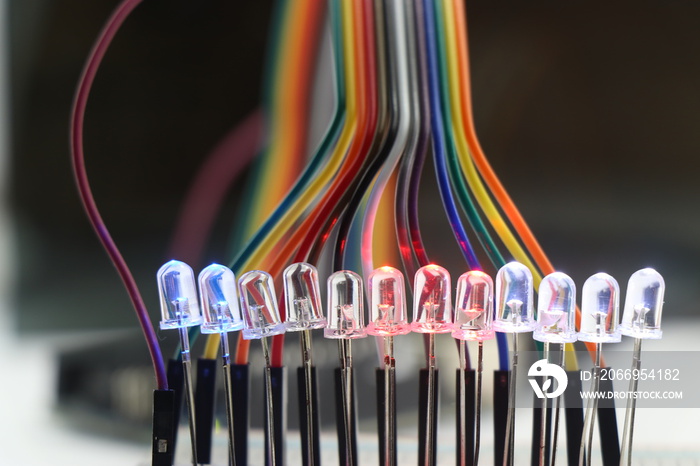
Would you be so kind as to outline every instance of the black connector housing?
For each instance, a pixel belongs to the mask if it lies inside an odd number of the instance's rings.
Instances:
[[[531,445],[531,465],[536,466],[540,465],[539,456],[540,439],[542,431],[542,400],[533,393],[533,421]],[[546,402],[546,427],[544,457],[544,464],[550,464],[550,452],[552,433],[552,400],[545,398]],[[540,387],[542,387],[545,379],[544,377],[534,377]]]
[[[214,415],[216,388],[216,382],[217,360],[200,358],[197,362],[196,381],[196,388],[194,397],[195,409],[196,429],[197,460],[198,464],[211,464],[211,459],[212,439],[214,420]]]
[[[567,464],[570,466],[579,466],[579,459],[580,445],[583,433],[583,426],[584,422],[582,401],[580,395],[581,387],[580,371],[567,371],[568,384],[567,389],[564,393],[564,400],[566,420],[567,456]]]
[[[175,359],[169,359],[167,366],[167,374],[168,386],[174,393],[174,421],[173,419],[174,430],[172,440],[172,446],[174,451],[177,442],[178,432],[178,428],[183,407],[184,399],[183,395],[184,391],[184,375],[182,361]]]
[[[154,390],[153,395],[153,412],[152,435],[152,466],[172,466],[174,460],[176,423],[175,394],[174,390]]]
[[[338,442],[339,464],[344,465],[349,465],[346,452],[347,446],[347,441],[349,441],[353,460],[350,466],[357,466],[358,462],[357,455],[356,409],[355,398],[355,391],[354,382],[351,387],[350,402],[350,432],[346,432],[346,427],[344,421],[343,402],[343,385],[342,372],[340,368],[335,368],[334,372],[335,402],[336,426],[337,430]]]
[[[424,368],[419,371],[419,403],[418,436],[418,447],[419,451],[418,464],[425,464],[426,452],[427,430],[427,415],[429,384],[429,369]],[[434,415],[432,419],[432,424],[434,435],[432,445],[429,446],[430,450],[431,464],[436,464],[436,458],[437,452],[436,443],[438,424],[437,420],[439,407],[439,393],[438,388],[439,372],[436,368],[432,389],[434,394],[433,403],[433,409]]]
[[[249,364],[240,365],[235,364],[231,366],[231,388],[234,395],[232,402],[234,429],[234,452],[237,465],[248,465],[248,449],[249,413],[248,409],[249,403],[250,382],[249,373]]]
[[[505,371],[499,370],[494,372],[493,405],[494,403],[494,456],[496,465],[502,465],[504,456],[506,435],[507,423],[509,388],[510,371]]]
[[[475,386],[476,375],[474,370],[468,370],[464,372],[465,399],[460,399],[460,374],[463,372],[457,368],[456,375],[456,392],[457,396],[456,401],[456,461],[458,466],[462,464],[460,460],[462,456],[461,447],[461,407],[463,402],[465,405],[465,415],[466,419],[465,426],[466,427],[465,458],[469,459],[474,457],[475,445],[475,417],[476,413]],[[466,464],[470,464],[470,459]]]
[[[620,447],[616,413],[615,410],[615,401],[611,398],[601,398],[598,402],[598,408],[597,413],[602,455],[603,466],[620,465]],[[613,381],[609,379],[601,379],[599,385],[600,392],[613,392]]]
[[[321,464],[320,439],[320,421],[318,405],[319,405],[316,371],[316,367],[311,367],[311,392],[307,396],[306,389],[304,367],[297,367],[297,386],[299,414],[302,454],[302,458],[303,464]],[[312,404],[313,422],[313,452],[308,451],[308,434],[307,430],[308,423],[306,405],[308,398]],[[310,461],[309,457],[310,452],[313,455],[313,461]]]
[[[287,401],[285,388],[286,382],[286,367],[271,367],[271,383],[273,408],[274,435],[276,464],[282,465],[286,463],[284,461],[285,445],[285,437],[287,422],[285,414]],[[265,443],[265,464],[271,464],[269,456],[269,439],[266,434]],[[267,396],[265,399],[265,417],[266,433],[268,430],[269,420],[267,414]],[[265,383],[265,388],[267,391],[267,386]]]

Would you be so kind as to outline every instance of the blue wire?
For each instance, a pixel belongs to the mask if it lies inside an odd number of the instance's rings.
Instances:
[[[462,253],[468,265],[472,269],[482,270],[470,243],[460,217],[450,185],[446,164],[445,141],[440,94],[439,73],[439,67],[437,63],[438,52],[437,47],[434,12],[430,0],[423,0],[427,47],[428,68],[430,95],[432,138],[436,175],[441,196],[445,210]],[[499,365],[501,370],[508,370],[508,346],[505,334],[496,333],[499,357]]]
[[[446,165],[446,161],[442,114],[440,103],[440,98],[435,31],[435,27],[432,7],[428,0],[424,0],[426,31],[431,114],[431,123],[433,135],[433,152],[436,175],[442,200],[445,210],[461,251],[470,269],[482,270],[480,265],[468,238],[460,217],[450,185]]]

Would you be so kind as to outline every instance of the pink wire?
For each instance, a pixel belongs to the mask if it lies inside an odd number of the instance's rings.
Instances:
[[[262,110],[257,108],[243,121],[227,134],[208,157],[198,172],[186,196],[175,230],[170,249],[170,257],[176,257],[194,266],[201,261],[204,247],[214,222],[229,189],[238,175],[254,158],[262,140],[264,122]]]
[[[89,183],[84,161],[83,136],[83,127],[86,105],[95,76],[108,47],[122,24],[129,15],[143,0],[124,0],[119,5],[107,22],[91,51],[80,79],[73,105],[73,111],[71,119],[71,146],[73,170],[79,193],[90,222],[120,276],[130,298],[146,340],[154,368],[158,389],[168,389],[166,372],[157,337],[137,285],[126,263],[110,235],[95,203]]]

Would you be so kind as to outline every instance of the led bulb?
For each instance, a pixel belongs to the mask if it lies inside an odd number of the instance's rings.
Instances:
[[[582,301],[580,330],[577,340],[598,343],[613,343],[621,341],[621,335],[618,327],[619,301],[619,285],[613,277],[605,273],[597,273],[585,281],[582,291]]]
[[[256,339],[284,333],[285,327],[280,318],[272,277],[264,271],[250,271],[241,276],[238,283],[239,288],[244,325],[242,334],[244,339]]]
[[[160,298],[162,318],[160,324],[160,329],[169,329],[199,325],[202,321],[199,309],[194,273],[190,266],[180,261],[172,260],[163,265],[157,273],[158,286]]]
[[[474,270],[463,274],[459,277],[457,284],[452,337],[463,340],[481,341],[494,338],[495,334],[493,328],[493,282],[490,276],[483,272]]]
[[[203,321],[201,328],[201,333],[218,333],[235,331],[244,328],[239,308],[235,277],[232,271],[223,265],[212,264],[201,271],[198,278]]]
[[[326,320],[323,313],[320,296],[318,272],[315,267],[307,263],[295,263],[286,268],[283,274],[284,288],[287,306],[286,311],[287,315],[286,326],[287,331],[299,331],[326,327]]]
[[[369,277],[370,309],[370,321],[366,330],[367,334],[378,336],[392,336],[410,333],[410,326],[407,322],[406,314],[404,275],[398,270],[392,267],[385,266],[374,270]]]
[[[411,325],[411,331],[421,333],[448,333],[452,330],[451,325],[452,321],[451,302],[451,279],[448,271],[442,267],[432,264],[420,268],[415,275],[414,284],[413,321]]]
[[[555,272],[544,277],[540,284],[538,296],[537,326],[532,337],[537,341],[555,343],[571,343],[577,340],[575,321],[576,297],[576,288],[572,279],[566,274],[559,272]]]
[[[494,324],[494,329],[499,332],[512,333],[532,332],[536,326],[536,322],[533,316],[533,279],[530,270],[523,264],[516,262],[510,262],[502,267],[498,272],[496,278],[496,312]]]
[[[327,338],[336,339],[353,339],[366,337],[364,325],[364,297],[362,280],[360,276],[350,271],[339,271],[332,274],[327,280],[328,294],[328,323],[323,335]]]
[[[628,284],[623,315],[620,327],[622,335],[643,339],[658,339],[662,338],[661,322],[665,285],[663,277],[653,269],[645,268],[634,273],[630,278]]]

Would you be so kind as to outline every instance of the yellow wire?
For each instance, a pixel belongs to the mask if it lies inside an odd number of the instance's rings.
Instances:
[[[532,271],[535,289],[539,288],[542,277],[540,270],[532,262],[530,258],[514,236],[491,199],[480,178],[473,163],[464,131],[463,117],[459,103],[460,91],[459,85],[456,42],[457,38],[455,25],[452,19],[456,13],[451,0],[443,0],[444,5],[443,12],[447,40],[448,72],[450,92],[450,107],[452,131],[455,135],[456,146],[461,168],[474,195],[481,208],[508,250],[516,260],[524,264]],[[578,367],[572,344],[566,344],[566,366],[571,370],[577,370]]]
[[[337,144],[334,148],[330,158],[325,166],[309,185],[308,189],[300,196],[256,248],[242,267],[242,271],[250,270],[259,266],[280,240],[293,226],[323,189],[329,183],[340,166],[347,151],[357,126],[356,84],[355,75],[354,30],[352,20],[352,2],[342,1],[343,54],[347,102],[345,122]],[[204,353],[204,358],[215,359],[217,355],[220,341],[218,334],[212,334],[208,337]]]

